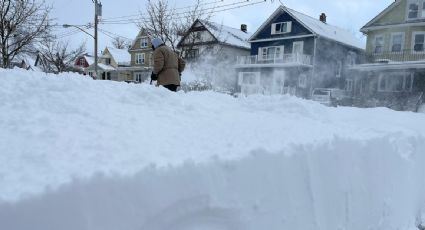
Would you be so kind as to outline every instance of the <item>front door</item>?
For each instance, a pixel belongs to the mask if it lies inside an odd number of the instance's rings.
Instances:
[[[272,85],[271,90],[272,88],[272,94],[284,94],[285,92],[285,71],[275,71],[273,74],[273,78]]]
[[[260,93],[261,89],[260,80],[260,72],[240,72],[239,74],[239,78],[238,82],[241,88],[241,92],[242,94],[247,96],[248,95],[256,94]]]

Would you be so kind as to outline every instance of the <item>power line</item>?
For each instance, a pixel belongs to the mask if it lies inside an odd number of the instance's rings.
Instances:
[[[221,6],[212,8],[204,9],[202,10],[212,10],[211,13],[215,13],[227,11],[244,7],[260,4],[265,2],[268,0],[260,0],[255,2],[247,3],[245,2],[250,2],[245,0],[246,1],[242,1]],[[118,25],[122,24],[135,23],[142,21],[149,21],[149,18],[136,18],[138,19],[133,19],[121,20],[106,22],[99,22],[102,24],[107,24],[114,25],[112,24]],[[184,16],[179,16],[175,18],[172,19],[182,19],[186,17]],[[182,13],[178,13],[177,15],[187,14],[191,12],[184,12]],[[218,10],[216,9],[219,8],[223,8],[225,9]],[[229,8],[224,8],[227,7]]]
[[[212,2],[201,3],[203,2],[201,1],[200,1],[199,5],[194,5],[182,7],[177,8],[173,8],[174,10],[178,10],[194,8],[194,7],[199,6],[199,7],[204,6],[215,4],[222,2],[224,2],[224,0],[216,0]],[[142,14],[140,13],[136,14],[134,14],[125,16],[113,17],[103,19],[102,21],[115,21],[114,19],[131,18],[138,17]]]
[[[221,8],[232,7],[230,6],[242,5],[240,6],[247,4],[248,1],[249,3],[249,0],[242,0],[240,1],[231,3],[217,6],[212,7],[208,8],[202,9],[202,11],[207,11],[212,10],[212,12],[217,11],[217,9]],[[138,15],[139,17],[131,19],[127,19],[112,21],[105,21],[105,24],[109,23],[122,22],[128,22],[132,23],[136,21],[145,21],[150,19],[148,18],[140,17],[140,15]],[[177,13],[179,12],[173,13],[174,12],[170,13],[174,16],[177,15],[186,15],[192,12],[190,11],[185,11],[187,12],[183,12]],[[184,16],[178,16],[178,18],[184,18]],[[170,16],[172,15],[168,15],[166,16]]]

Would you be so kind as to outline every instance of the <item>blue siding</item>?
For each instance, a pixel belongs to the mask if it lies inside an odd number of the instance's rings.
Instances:
[[[282,12],[281,14],[277,16],[262,30],[251,40],[267,39],[274,38],[286,37],[297,36],[313,34],[310,31],[286,12]],[[271,32],[271,27],[273,23],[285,22],[289,22],[287,21],[292,21],[292,30],[290,33],[284,34],[280,34],[272,35]]]
[[[263,42],[259,42],[251,43],[251,55],[258,55],[258,50],[260,47],[279,46],[285,46],[284,53],[287,54],[292,53],[293,43],[299,41],[304,41],[304,52],[302,53],[309,55],[313,55],[314,53],[314,37],[308,37],[306,38],[293,39],[283,40],[273,41]]]

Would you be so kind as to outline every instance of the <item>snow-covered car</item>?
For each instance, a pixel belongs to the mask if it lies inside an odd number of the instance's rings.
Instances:
[[[344,90],[332,88],[317,88],[313,90],[312,95],[312,100],[320,103],[327,106],[336,106],[338,105],[347,98],[347,96]]]

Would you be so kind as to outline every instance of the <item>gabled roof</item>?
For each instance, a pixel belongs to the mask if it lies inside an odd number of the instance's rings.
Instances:
[[[203,20],[199,20],[207,29],[210,33],[212,33],[217,40],[221,43],[227,44],[228,45],[240,47],[250,49],[250,45],[248,41],[252,34],[244,32],[239,29],[234,28],[219,24],[214,22]]]
[[[109,52],[114,59],[117,63],[119,65],[130,65],[131,61],[131,54],[125,49],[118,49],[110,47],[106,47]]]
[[[300,23],[313,34],[353,47],[359,49],[365,49],[365,44],[353,34],[349,31],[329,24],[328,23],[324,23],[317,19],[307,15],[284,6],[280,6],[261,26],[254,34],[249,40],[252,40],[266,27],[270,24],[275,17],[284,12],[288,13],[291,16]]]
[[[206,20],[202,20],[198,19],[192,25],[190,31],[199,23],[204,26],[219,43],[224,44],[231,46],[247,49],[250,49],[250,45],[248,41],[252,33],[246,33],[238,29],[227,26]],[[180,40],[179,45],[180,45],[182,41],[187,37],[185,36]]]
[[[363,32],[364,29],[369,27],[377,21],[379,20],[385,15],[392,10],[401,3],[402,0],[396,0],[379,14],[370,21],[364,26],[359,30]]]

